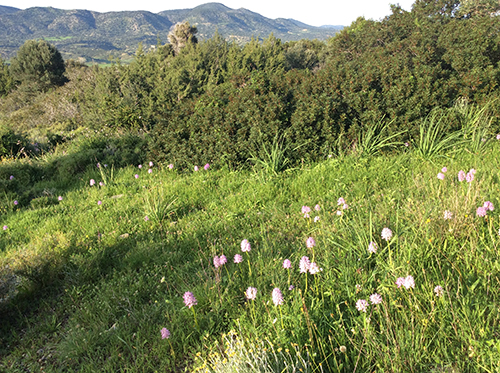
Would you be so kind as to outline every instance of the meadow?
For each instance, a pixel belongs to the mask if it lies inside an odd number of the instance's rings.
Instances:
[[[498,249],[500,243],[499,194],[499,137],[490,132],[479,138],[431,136],[430,124],[420,138],[405,144],[374,136],[359,140],[360,148],[331,154],[321,161],[289,167],[279,145],[249,167],[236,169],[211,165],[211,160],[183,169],[172,163],[155,163],[140,153],[130,165],[118,166],[119,151],[102,159],[86,154],[91,162],[79,172],[66,172],[92,141],[111,141],[110,136],[94,135],[32,158],[4,158],[0,164],[1,196],[0,217],[0,371],[11,372],[370,372],[489,372],[500,371],[500,268]],[[25,189],[28,184],[40,192],[34,200]],[[60,173],[50,172],[58,165]]]

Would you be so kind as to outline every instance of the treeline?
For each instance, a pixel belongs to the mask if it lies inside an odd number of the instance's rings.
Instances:
[[[242,46],[228,42],[218,35],[204,42],[196,42],[196,29],[186,24],[178,25],[169,37],[171,43],[157,46],[155,50],[143,51],[140,47],[133,63],[127,65],[115,64],[107,68],[87,67],[73,63],[65,70],[70,81],[51,93],[53,100],[72,108],[65,117],[57,117],[58,123],[67,122],[69,127],[83,126],[95,129],[106,127],[147,134],[147,147],[151,157],[182,165],[208,163],[238,166],[279,142],[291,161],[319,159],[342,149],[355,147],[360,134],[382,121],[389,123],[389,134],[405,130],[398,140],[408,141],[418,135],[420,122],[435,108],[450,109],[458,101],[481,106],[493,102],[500,96],[500,20],[498,3],[487,1],[417,0],[410,12],[393,5],[391,15],[380,21],[360,19],[326,42],[301,40],[285,43],[271,36],[261,42],[256,39]],[[9,75],[9,69],[4,65],[0,78],[0,93],[16,97],[16,79]],[[489,106],[494,127],[499,125],[499,103]],[[460,118],[449,117],[448,130],[460,125]],[[19,126],[14,114],[2,119],[14,127]]]

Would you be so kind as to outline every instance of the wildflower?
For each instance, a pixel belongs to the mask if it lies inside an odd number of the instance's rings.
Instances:
[[[438,297],[440,297],[444,295],[444,288],[443,290],[442,286],[439,285],[434,288],[435,295]]]
[[[362,312],[366,312],[367,310],[368,302],[366,300],[362,299],[361,299],[356,302],[356,307],[358,311]]]
[[[477,216],[482,217],[486,216],[487,212],[487,209],[486,208],[481,206],[482,207],[478,207],[476,211]]]
[[[213,263],[215,268],[217,268],[221,266],[220,259],[218,256],[215,256],[213,259]]]
[[[104,186],[104,184],[101,180],[101,182],[99,182],[99,186],[102,186],[100,187]]]
[[[194,170],[196,173],[199,169],[198,166],[194,166]]]
[[[243,261],[243,257],[239,254],[236,254],[234,257],[234,263],[236,263],[237,264],[242,262]]]
[[[185,292],[183,296],[184,304],[189,308],[190,308],[195,305],[197,305],[197,301],[192,292]]]
[[[342,206],[342,209],[345,210],[349,208],[349,205],[346,203],[345,202]]]
[[[309,273],[313,275],[321,271],[321,270],[315,262],[311,262],[309,266]]]
[[[496,137],[497,140],[500,140],[500,134],[497,134]]]
[[[304,214],[311,212],[311,208],[308,206],[302,206],[301,211]]]
[[[173,164],[169,164],[168,167],[169,169],[173,169],[174,167],[174,165]]]
[[[341,353],[346,353],[346,349],[347,350],[345,346],[341,346],[340,345],[339,350]],[[406,142],[405,144],[407,144]]]
[[[220,265],[223,265],[227,263],[227,259],[225,255],[221,255],[219,259],[220,261]]]
[[[148,173],[150,174],[154,171],[151,169],[152,168],[148,169]]]
[[[393,234],[390,228],[384,227],[381,233],[382,240],[383,239],[389,241],[392,237]]]
[[[95,184],[95,180],[94,179],[90,179],[90,186],[96,185]]]
[[[58,196],[58,200],[61,201],[63,200],[63,197],[62,196]]]
[[[316,211],[320,211],[321,208],[319,204],[318,204],[317,205],[316,204],[314,208]]]
[[[405,278],[404,277],[401,277],[397,278],[397,279],[395,283],[399,289],[404,283],[405,281]]]
[[[453,213],[451,211],[447,210],[445,210],[444,213],[444,217],[442,217],[446,220],[449,220],[453,218]]]
[[[447,167],[443,167],[441,171],[442,173],[446,173],[447,171]]]
[[[204,166],[204,170],[208,170],[210,166],[208,163]]]
[[[370,300],[372,304],[377,305],[375,304],[380,304],[382,301],[382,296],[377,293],[375,293],[370,296]]]
[[[284,299],[282,294],[279,288],[274,288],[272,292],[272,297],[274,305],[277,306],[281,305],[284,303]]]
[[[290,285],[289,287],[289,291],[291,291],[295,288],[294,285]]]
[[[254,287],[248,287],[245,293],[247,299],[250,300],[254,300],[256,299],[257,289]]]
[[[97,168],[100,168],[101,167],[100,163],[97,163]]]
[[[102,201],[99,200],[97,203],[98,205],[102,205]]]
[[[317,245],[316,244],[315,241],[313,237],[309,237],[306,242],[306,247],[308,248],[312,248]]]
[[[140,163],[138,166],[139,169],[142,169],[142,165]]]
[[[136,174],[133,176],[137,179],[140,177],[138,176],[140,175]]]
[[[300,271],[300,273],[306,273],[309,269],[311,264],[309,259],[307,256],[303,256],[300,261],[299,265]]]
[[[5,232],[8,228],[8,226],[6,225],[5,226],[4,224],[3,229]]]
[[[466,175],[464,171],[462,170],[460,170],[458,174],[458,178],[459,182],[463,182],[466,178]]]
[[[473,169],[469,171],[466,175],[466,181],[469,183],[471,183],[474,179],[475,169],[474,171]],[[473,170],[474,172],[472,172]]]
[[[368,250],[371,253],[376,253],[376,252],[378,248],[378,247],[377,243],[372,241],[372,242],[369,243]]]
[[[288,269],[292,268],[291,267],[291,261],[289,259],[285,259],[283,262],[283,268]]]
[[[335,213],[339,216],[342,216],[343,214],[343,212],[339,210]]]
[[[241,248],[242,252],[250,252],[251,250],[251,245],[249,241],[245,239],[241,241]]]
[[[441,180],[444,180],[445,176],[443,172],[442,174],[441,172],[437,174],[437,178]]]
[[[345,201],[343,197],[340,197],[337,202],[338,207],[339,206],[345,204]]]
[[[170,331],[165,328],[163,328],[162,327],[161,332],[162,339],[168,339],[170,336]]]
[[[361,292],[362,288],[363,287],[359,284],[356,284],[356,294],[360,292]]]
[[[149,162],[149,167],[153,167],[153,165],[154,165],[152,161]]]
[[[315,216],[314,221],[315,223],[319,221],[320,219],[320,217],[319,216]]]
[[[485,203],[484,201],[483,207],[487,210],[492,211],[494,210],[494,206],[493,205],[490,201],[486,201]]]
[[[14,205],[18,205],[18,201],[16,199],[14,202]],[[61,196],[60,198],[62,198]]]
[[[8,178],[11,180],[15,179],[14,178],[14,176],[12,175]]]
[[[415,283],[413,277],[411,276],[407,276],[404,280],[403,284],[402,284],[406,289],[413,288],[415,287]]]
[[[146,222],[149,221],[149,217],[147,216],[145,216],[144,219]]]

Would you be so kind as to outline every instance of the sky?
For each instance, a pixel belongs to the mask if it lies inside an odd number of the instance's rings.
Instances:
[[[399,4],[404,10],[410,10],[414,0],[312,0],[305,1],[260,0],[221,0],[215,1],[223,4],[232,9],[245,8],[271,19],[280,18],[291,18],[312,26],[333,25],[340,25],[349,26],[358,16],[363,16],[368,19],[378,20],[390,14],[390,4]],[[62,9],[84,9],[101,12],[132,10],[146,10],[155,13],[165,10],[192,8],[213,1],[205,0],[160,1],[155,0],[35,0],[0,0],[0,5],[9,6],[24,9],[31,7],[52,7]]]

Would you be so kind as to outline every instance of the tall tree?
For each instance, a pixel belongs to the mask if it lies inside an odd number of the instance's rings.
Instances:
[[[31,91],[45,91],[52,87],[62,85],[68,80],[65,76],[65,66],[63,58],[57,48],[44,40],[27,40],[20,48],[11,63],[11,72],[15,81],[24,88]]]
[[[184,47],[189,43],[197,44],[197,39],[195,35],[198,31],[196,27],[189,24],[189,22],[185,22],[183,23],[177,23],[172,31],[168,35],[168,39],[172,46],[176,55],[179,54],[180,50]]]

